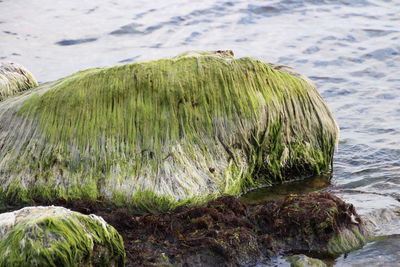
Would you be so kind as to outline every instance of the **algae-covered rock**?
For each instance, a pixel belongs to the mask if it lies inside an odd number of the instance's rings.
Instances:
[[[38,86],[37,82],[33,75],[27,69],[21,65],[13,63],[0,62],[0,101],[19,92]]]
[[[125,252],[122,238],[114,228],[106,223],[102,218],[94,215],[89,216],[80,214],[61,207],[31,207],[25,208],[12,212],[0,214],[0,267],[47,266],[124,266],[125,260]]]
[[[338,128],[329,110],[313,84],[306,79],[278,70],[281,66],[270,65],[248,57],[235,59],[230,51],[189,52],[173,58],[80,72],[55,82],[42,85],[22,95],[9,98],[0,103],[0,187],[5,200],[9,202],[22,201],[30,202],[36,198],[93,199],[101,197],[118,205],[125,205],[138,210],[167,210],[186,203],[202,203],[221,194],[238,195],[256,186],[267,185],[329,170],[338,134]]]
[[[318,259],[312,258],[306,256],[301,254],[302,255],[296,255],[290,256],[286,258],[289,263],[291,263],[290,267],[327,267],[327,265],[322,261]]]

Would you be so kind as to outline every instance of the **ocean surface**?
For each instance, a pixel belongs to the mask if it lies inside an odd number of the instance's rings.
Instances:
[[[173,56],[188,50],[209,50],[232,49],[237,57],[249,56],[265,61],[292,66],[315,81],[322,95],[335,115],[341,130],[340,142],[335,157],[333,176],[331,180],[325,177],[315,177],[302,182],[264,189],[259,189],[249,194],[249,199],[262,199],[272,195],[318,190],[332,191],[355,205],[359,213],[376,225],[375,234],[380,237],[360,249],[328,262],[336,266],[400,266],[400,120],[400,0],[302,0],[232,1],[155,0],[151,1],[137,0],[0,0],[0,61],[11,61],[21,63],[34,73],[40,82],[51,81],[87,68],[108,66]],[[283,260],[277,259],[275,265],[288,266]]]

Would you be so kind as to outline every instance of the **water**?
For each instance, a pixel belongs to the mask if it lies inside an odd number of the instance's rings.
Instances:
[[[179,1],[109,0],[38,0],[32,1],[16,0],[0,0],[0,60],[18,62],[30,69],[41,82],[53,80],[86,68],[114,65],[172,56],[188,50],[199,49],[206,50],[233,49],[237,57],[250,56],[266,61],[290,65],[313,79],[332,110],[341,128],[340,144],[335,157],[332,185],[322,177],[292,186],[287,184],[271,190],[252,192],[253,196],[260,197],[267,192],[282,196],[288,192],[326,188],[355,204],[360,213],[376,224],[376,234],[384,237],[332,262],[338,266],[395,266],[400,260],[400,226],[396,211],[400,210],[400,75],[400,0],[320,0],[216,1],[209,0],[197,1],[183,0]]]

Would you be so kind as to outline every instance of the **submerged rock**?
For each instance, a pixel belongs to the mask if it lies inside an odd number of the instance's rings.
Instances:
[[[31,88],[38,86],[37,82],[33,75],[27,69],[21,65],[13,63],[0,62],[0,102],[8,97]]]
[[[312,83],[289,69],[261,62],[251,58],[234,59],[232,51],[189,52],[173,58],[79,72],[56,82],[45,84],[22,95],[8,98],[0,103],[0,190],[4,201],[14,203],[19,201],[30,202],[38,198],[50,200],[59,199],[104,199],[117,205],[145,211],[170,210],[182,204],[199,204],[223,194],[238,195],[254,187],[299,178],[329,170],[338,134],[338,128],[328,108]]]
[[[327,267],[327,265],[322,261],[318,259],[312,258],[306,256],[301,254],[302,255],[296,255],[290,256],[286,258],[291,264],[290,266],[293,267]]]
[[[11,267],[16,266],[20,267],[25,266],[124,266],[125,262],[125,252],[122,238],[114,228],[106,223],[102,218],[94,215],[89,216],[80,214],[61,207],[52,207],[30,207],[21,209],[17,211],[0,214],[0,266],[4,266]]]
[[[117,229],[124,239],[128,259],[127,266],[148,266],[152,265],[165,266],[239,266],[256,264],[262,262],[267,263],[269,258],[274,255],[300,250],[319,254],[337,256],[337,253],[344,253],[362,246],[365,241],[364,223],[351,205],[328,193],[324,192],[288,196],[284,201],[268,201],[259,205],[247,205],[233,196],[220,197],[204,206],[194,207],[180,207],[172,212],[134,216],[126,210],[117,210],[112,212],[96,209],[107,221]],[[80,209],[82,205],[75,203],[71,207]],[[347,233],[357,233],[352,236]]]

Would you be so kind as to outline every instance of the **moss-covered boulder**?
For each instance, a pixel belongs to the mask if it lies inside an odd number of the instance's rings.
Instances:
[[[251,58],[234,59],[231,52],[218,51],[214,53],[202,52],[190,52],[172,58],[80,72],[55,82],[45,84],[22,95],[9,98],[0,103],[0,188],[3,199],[10,202],[21,201],[29,202],[38,197],[46,199],[95,199],[101,197],[118,205],[125,205],[140,210],[168,210],[185,203],[202,203],[221,194],[239,195],[251,188],[320,173],[329,170],[338,134],[338,128],[328,108],[312,83],[289,69],[261,62]]]
[[[17,211],[0,214],[0,267],[47,266],[124,266],[125,260],[125,252],[122,238],[114,228],[106,223],[102,218],[94,215],[89,216],[80,214],[61,207],[30,207],[21,209]]]
[[[39,85],[33,75],[23,66],[15,63],[5,62],[0,62],[0,101],[1,101],[8,97],[31,88]]]

